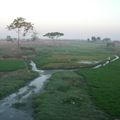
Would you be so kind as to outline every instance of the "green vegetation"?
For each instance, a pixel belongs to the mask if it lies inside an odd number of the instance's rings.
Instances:
[[[120,105],[119,107],[120,97],[119,93],[120,87],[119,77],[120,65],[120,61],[118,60],[102,68],[96,69],[82,69],[78,72],[73,72],[67,71],[55,73],[45,86],[46,91],[42,94],[35,97],[33,103],[35,115],[36,120],[79,120],[81,117],[81,120],[107,120],[111,120],[104,113],[99,110],[99,108],[106,113],[112,116],[116,116],[120,117],[119,112],[120,114]],[[16,44],[15,42],[11,43],[7,43],[3,42],[4,46],[0,44],[0,77],[1,75],[0,82],[0,99],[14,92],[31,80],[36,77],[36,73],[30,72],[26,69],[32,68],[29,65],[29,61],[32,60],[36,63],[38,68],[45,69],[56,69],[63,68],[61,69],[76,68],[82,68],[88,66],[87,64],[79,63],[81,61],[93,61],[104,60],[109,56],[112,58],[114,54],[119,54],[120,50],[120,46],[118,43],[113,50],[107,49],[105,43],[95,43],[80,41],[52,41],[21,41],[20,45],[24,48],[29,48],[20,50],[18,55]],[[20,104],[19,103],[14,106],[19,108]],[[26,60],[26,63],[23,61]]]
[[[28,70],[31,67],[28,64],[28,62],[23,60],[21,57],[19,60],[19,55],[15,55],[16,51],[14,52],[13,53],[14,49],[14,46],[12,46],[8,44],[6,45],[1,45],[0,50],[1,48],[0,55],[0,99],[1,99],[6,96],[14,92],[23,86],[31,80],[37,76],[37,74],[33,72]],[[13,52],[12,50],[13,48]]]
[[[86,79],[91,90],[90,93],[92,96],[97,106],[98,106],[107,113],[108,113],[112,116],[116,117],[120,117],[120,92],[119,94],[120,88],[120,60],[118,60],[106,66],[98,69],[92,69],[94,70],[88,69],[87,69],[79,71],[80,76],[81,75],[84,75],[85,79]]]
[[[0,71],[3,72],[10,71],[14,71],[20,69],[24,69],[26,67],[24,61],[22,60],[14,60],[10,59],[12,60],[8,59],[6,60],[0,60]]]
[[[45,87],[45,92],[40,95],[39,95],[32,99],[35,101],[33,102],[34,114],[35,120],[110,120],[105,114],[97,109],[96,108],[91,101],[89,96],[88,93],[88,88],[85,82],[82,77],[81,77],[77,74],[74,72],[66,71],[62,71],[64,72],[59,72],[54,74],[46,84]]]
[[[35,55],[32,59],[37,63],[37,66],[43,69],[48,69],[65,68],[75,68],[86,67],[86,64],[80,64],[79,61],[87,60],[90,61],[94,61],[106,59],[109,56],[113,56],[111,55],[115,54],[115,51],[111,51],[106,49],[105,47],[106,45],[102,43],[101,44],[93,43],[82,42],[74,41],[70,41],[70,43],[66,43],[63,45],[57,43],[57,44],[50,46],[45,46],[37,47],[36,45],[36,57]]]
[[[79,63],[79,62],[84,60],[87,61],[94,61],[106,59],[108,56],[112,56],[117,53],[119,46],[118,47],[117,45],[115,50],[108,50],[105,43],[94,43],[82,41],[72,41],[54,40],[55,41],[49,40],[42,40],[40,41],[21,41],[21,43],[20,43],[22,48],[27,48],[29,49],[23,49],[19,51],[21,53],[19,54],[18,55],[18,50],[16,46],[17,43],[16,42],[10,43],[3,43],[6,45],[0,45],[0,58],[6,58],[4,59],[10,58],[23,59],[23,58],[32,60],[38,65],[36,66],[42,69],[49,69],[70,68],[77,68],[86,67],[86,64]],[[30,50],[29,48],[31,48],[31,50]],[[34,51],[32,51],[33,48]]]
[[[20,70],[12,72],[6,73],[8,74],[4,73],[0,73],[1,77],[0,78],[0,99],[1,99],[6,96],[13,92],[14,92],[18,89],[23,86],[28,82],[37,76],[37,74],[24,69],[25,70]]]
[[[16,30],[18,38],[18,48],[20,48],[20,36],[21,30],[23,32],[23,36],[24,36],[31,30],[33,30],[33,24],[30,23],[32,22],[26,22],[26,19],[21,17],[17,17],[17,18],[13,20],[13,22],[9,25],[7,26],[8,30]]]
[[[64,36],[64,33],[56,32],[50,32],[52,33],[47,33],[44,35],[42,36],[47,37],[53,39],[55,39],[56,37],[56,39],[60,37]]]

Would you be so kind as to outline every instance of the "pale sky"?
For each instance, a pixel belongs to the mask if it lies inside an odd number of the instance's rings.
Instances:
[[[35,26],[36,30],[40,33],[40,36],[47,32],[53,32],[55,31],[62,32],[65,34],[64,38],[69,38],[86,39],[89,37],[94,36],[109,37],[115,40],[120,40],[120,0],[0,0],[0,37],[4,37],[9,34],[10,35],[11,33],[5,27],[11,23],[16,17],[23,17],[27,19],[25,20],[32,22]],[[13,31],[12,34],[16,35]]]

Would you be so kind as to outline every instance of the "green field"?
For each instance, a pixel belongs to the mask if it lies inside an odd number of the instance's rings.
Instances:
[[[13,59],[9,60],[10,59],[6,60],[0,60],[0,72],[14,71],[19,69],[23,69],[26,68],[25,64],[23,60],[11,60]]]
[[[63,45],[59,45],[59,44],[55,46],[36,46],[36,56],[30,59],[33,59],[39,68],[40,67],[42,69],[50,69],[67,68],[79,68],[87,66],[84,64],[80,64],[79,61],[87,60],[88,61],[94,61],[106,59],[109,56],[115,55],[116,51],[111,51],[106,49],[105,44],[101,43],[92,43],[73,41],[75,42],[68,41],[71,43],[67,43]]]
[[[93,100],[96,104],[99,107],[107,113],[109,113],[111,116],[120,118],[120,86],[120,60],[118,60],[106,66],[101,68],[92,70],[90,69],[83,70],[79,71],[79,74],[85,76],[83,77],[87,80],[89,88],[90,88],[90,95],[92,95]]]
[[[66,71],[55,73],[45,85],[45,92],[39,95],[39,93],[33,100],[34,116],[36,120],[81,120],[98,120],[110,120],[113,118],[119,118],[120,108],[120,97],[119,93],[120,87],[120,79],[119,75],[120,69],[120,61],[118,60],[104,67],[97,69],[92,70],[88,64],[78,63],[81,61],[105,61],[107,57],[113,58],[114,55],[119,55],[120,49],[120,45],[118,45],[113,49],[107,49],[105,43],[90,43],[82,41],[55,41],[53,44],[53,41],[47,41],[21,42],[20,45],[27,48],[34,48],[35,52],[29,50],[19,50],[15,47],[16,43],[4,43],[4,45],[0,45],[0,99],[14,92],[31,80],[37,76],[37,74],[27,70],[32,69],[29,65],[30,60],[32,60],[36,63],[38,68],[43,69],[68,69],[75,68],[79,69],[78,72],[74,72]],[[84,69],[87,67],[88,69]]]
[[[0,46],[0,57],[3,58],[11,58],[21,59],[26,58],[30,60],[32,60],[38,65],[36,66],[42,69],[57,69],[61,68],[65,69],[70,68],[77,68],[86,67],[86,65],[85,64],[81,64],[78,62],[86,60],[87,61],[96,61],[105,59],[109,56],[113,56],[115,54],[119,53],[119,46],[114,49],[111,50],[106,48],[106,44],[101,42],[102,43],[96,43],[98,42],[92,43],[91,43],[84,41],[71,41],[69,40],[65,41],[55,40],[54,42],[50,40],[43,40],[39,41],[33,41],[35,42],[29,41],[22,41],[20,44],[21,47],[30,48],[32,48],[36,51],[34,52],[30,51],[32,50],[20,50],[18,54],[18,49],[16,48],[16,44],[18,43],[4,43],[5,45]]]
[[[105,114],[97,109],[96,108],[93,104],[88,94],[88,88],[85,81],[84,81],[82,77],[81,77],[77,74],[74,72],[65,71],[61,72],[55,73],[45,85],[45,92],[42,94],[37,96],[33,99],[34,101],[33,105],[34,111],[34,116],[35,120],[110,120],[110,118]]]

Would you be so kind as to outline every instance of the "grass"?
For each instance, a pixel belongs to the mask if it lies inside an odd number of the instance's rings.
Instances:
[[[81,64],[77,62],[85,60],[92,61],[101,60],[107,58],[108,56],[112,56],[114,53],[115,55],[114,51],[107,50],[105,47],[105,44],[101,43],[101,44],[94,43],[80,42],[73,42],[73,41],[68,44],[67,44],[60,46],[46,46],[36,47],[37,54],[38,55],[32,58],[34,60],[38,67],[42,68],[43,69],[47,69],[70,68],[79,68],[87,65],[83,64]]]
[[[12,54],[13,51],[11,50],[15,47],[12,46],[10,50],[10,45],[7,49],[7,47],[6,45],[2,45],[0,49],[1,49],[0,56],[0,99],[1,99],[10,94],[14,92],[23,86],[28,82],[37,76],[37,74],[31,71],[27,71],[29,70],[27,69],[31,67],[29,66],[28,65],[24,60],[20,59],[14,57],[14,53]],[[8,56],[9,54],[9,57],[12,56],[12,58],[2,58],[2,56],[6,56],[6,55]],[[9,48],[9,51],[8,49]]]
[[[88,69],[81,70],[78,72],[80,75],[74,72],[67,71],[55,73],[45,87],[45,91],[43,94],[39,95],[34,98],[34,111],[36,120],[110,120],[110,118],[104,113],[98,109],[99,108],[112,116],[116,118],[120,117],[119,112],[120,114],[120,93],[119,95],[120,87],[120,76],[119,78],[120,70],[120,60],[110,64],[105,67],[94,70]],[[54,45],[52,41],[43,41],[25,42],[21,41],[20,45],[24,47],[30,47],[35,48],[35,53],[27,50],[22,50],[18,55],[18,50],[15,42],[12,43],[4,42],[0,45],[0,99],[14,92],[31,80],[36,77],[36,73],[30,72],[27,71],[23,58],[27,60],[32,60],[36,63],[38,68],[45,69],[56,69],[63,68],[61,69],[79,68],[86,67],[86,65],[78,63],[80,61],[93,61],[102,60],[108,57],[114,55],[120,51],[120,45],[117,45],[114,50],[106,49],[106,43],[91,43],[80,41],[54,41]],[[99,107],[97,109],[95,105],[94,106],[93,102]],[[80,76],[83,75],[86,80],[83,80],[83,77]],[[19,106],[19,103],[14,106]],[[88,96],[91,95],[92,97]]]
[[[34,115],[35,120],[110,120],[107,115],[97,109],[96,108],[93,104],[88,94],[88,88],[85,82],[82,77],[81,77],[77,74],[74,72],[66,71],[62,71],[64,72],[60,72],[53,74],[53,75],[50,79],[45,85],[45,92],[33,98],[34,102],[33,101]]]
[[[0,58],[10,58],[10,57],[14,58],[14,57],[18,59],[19,58],[27,58],[34,61],[37,65],[37,67],[41,68],[42,69],[59,69],[63,68],[64,69],[73,68],[77,68],[86,67],[86,64],[81,64],[77,62],[85,60],[88,61],[93,61],[105,59],[107,57],[116,54],[116,50],[110,50],[106,49],[106,44],[101,42],[102,43],[91,43],[83,41],[73,41],[67,40],[69,41],[61,40],[54,40],[54,42],[50,40],[42,40],[40,41],[33,41],[35,42],[29,41],[20,41],[20,46],[22,47],[33,48],[35,49],[35,53],[32,52],[27,50],[21,50],[19,54],[18,55],[17,43],[15,42],[11,43],[7,42],[2,42],[0,46]]]
[[[24,69],[26,67],[24,61],[22,60],[15,59],[17,60],[12,59],[10,60],[11,59],[7,59],[5,60],[0,60],[0,72],[13,71],[20,69]]]
[[[31,67],[23,60],[23,56],[27,53],[24,54],[18,53],[17,44],[13,42],[14,43],[4,41],[0,41],[0,99],[2,99],[6,96],[12,93],[17,91],[20,88],[26,84],[31,80],[37,76],[37,74],[31,71],[29,71],[27,70]]]
[[[118,60],[106,66],[101,68],[92,70],[90,69],[83,70],[79,71],[79,72],[80,75],[84,75],[86,80],[87,80],[89,86],[91,90],[90,93],[92,96],[97,106],[98,106],[107,113],[116,118],[120,118],[120,92],[119,94],[120,88],[120,60]]]
[[[37,74],[29,71],[25,69],[21,70],[19,70],[11,72],[5,73],[0,73],[1,74],[0,81],[0,99],[1,99],[6,96],[14,92],[18,89],[25,85],[25,84],[37,76]]]

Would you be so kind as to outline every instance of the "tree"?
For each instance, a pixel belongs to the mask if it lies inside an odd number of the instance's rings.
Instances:
[[[9,41],[11,41],[12,43],[13,40],[11,36],[9,34],[7,37],[6,35],[6,40]]]
[[[94,36],[92,36],[91,39],[92,42],[95,42],[96,41],[96,37]]]
[[[56,37],[56,39],[60,37],[64,36],[64,34],[59,32],[50,32],[52,33],[47,33],[44,35],[42,36],[47,37],[51,39],[55,39]]]
[[[101,38],[99,37],[95,38],[98,40],[96,41],[101,41]]]
[[[101,38],[99,37],[92,36],[91,39],[92,42],[100,42],[101,40]]]
[[[22,30],[23,32],[23,36],[25,36],[28,32],[29,30],[33,30],[33,24],[30,23],[32,22],[26,22],[26,19],[21,17],[17,17],[17,18],[13,20],[13,22],[9,25],[7,26],[8,30],[17,30],[17,34],[18,38],[17,41],[18,39],[18,50],[20,47],[19,42],[20,38],[20,34]]]
[[[88,37],[87,41],[90,42],[90,39]]]
[[[54,33],[56,37],[57,38],[64,36],[64,33],[57,32]]]
[[[43,37],[47,37],[51,39],[53,39],[53,36],[52,38],[51,33],[47,33],[43,35]]]
[[[39,39],[38,34],[36,31],[33,31],[33,34],[31,36],[31,40],[34,41],[38,39]]]

